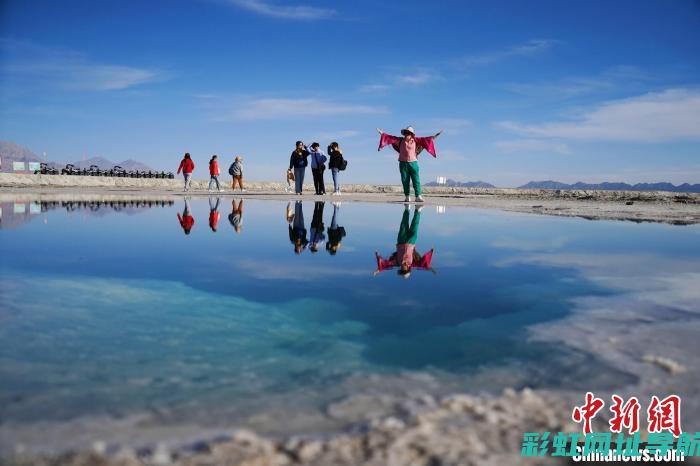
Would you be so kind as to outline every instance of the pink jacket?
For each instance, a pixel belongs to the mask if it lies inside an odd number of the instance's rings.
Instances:
[[[436,157],[436,153],[433,136],[425,137],[414,137],[415,144],[406,144],[404,138],[390,135],[386,133],[382,133],[378,150],[380,150],[387,145],[391,145],[399,154],[399,161],[412,162],[417,160],[417,155],[424,149],[428,151],[434,157]]]

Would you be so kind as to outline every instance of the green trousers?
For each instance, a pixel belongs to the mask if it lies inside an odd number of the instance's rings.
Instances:
[[[411,162],[406,162],[400,161],[399,164],[400,174],[405,196],[409,196],[410,192],[410,185],[412,182],[416,197],[422,193],[419,172],[419,166],[417,161]]]
[[[397,236],[397,244],[416,244],[420,222],[421,213],[416,210],[415,209],[413,217],[409,227],[409,218],[410,214],[408,209],[406,209],[403,214],[398,235]]]

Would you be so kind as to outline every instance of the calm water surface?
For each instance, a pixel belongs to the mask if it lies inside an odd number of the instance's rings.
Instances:
[[[0,231],[0,422],[22,425],[43,421],[67,421],[86,416],[123,416],[144,411],[165,413],[162,421],[218,425],[249,420],[265,410],[285,406],[313,410],[362,389],[408,391],[414,388],[439,393],[458,391],[495,391],[507,386],[608,388],[631,377],[585,354],[529,338],[528,326],[564,318],[582,297],[625,296],[631,287],[619,284],[642,269],[672,262],[679,273],[700,273],[699,227],[582,220],[469,209],[426,207],[418,214],[400,204],[324,203],[222,199],[199,200],[144,204],[3,203]],[[415,244],[414,267],[405,279],[391,261],[398,241]]]

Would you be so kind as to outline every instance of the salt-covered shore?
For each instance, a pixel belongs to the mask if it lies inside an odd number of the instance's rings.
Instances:
[[[596,220],[626,220],[640,222],[657,222],[677,224],[691,224],[700,223],[700,193],[686,193],[625,191],[552,190],[537,190],[510,188],[469,188],[425,187],[424,192],[426,204],[450,207],[463,207],[497,209],[508,211],[563,216],[573,216]],[[0,201],[5,202],[46,200],[44,201],[147,199],[176,199],[184,195],[181,180],[48,175],[23,175],[0,173]],[[343,186],[343,195],[339,198],[328,195],[321,199],[366,202],[404,202],[401,186],[390,185],[350,184]],[[318,200],[311,186],[305,186],[306,193],[302,198],[285,192],[285,184],[281,182],[246,182],[246,193],[233,193],[228,187],[220,194],[225,196],[232,195],[258,199],[309,199]],[[188,196],[207,196],[207,180],[194,180]]]

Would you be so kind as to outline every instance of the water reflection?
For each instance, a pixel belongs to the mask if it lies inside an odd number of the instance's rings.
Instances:
[[[241,231],[243,220],[243,199],[240,200],[237,205],[235,199],[232,199],[231,206],[231,213],[228,217],[229,221],[233,228],[236,233],[240,233]]]
[[[220,214],[218,210],[220,202],[220,197],[212,198],[214,197],[209,197],[209,204],[210,210],[209,221],[209,225],[213,233],[217,231],[218,222],[220,218]]]
[[[328,241],[326,244],[326,249],[329,254],[335,255],[341,246],[341,242],[347,234],[345,228],[337,223],[339,215],[340,206],[341,206],[340,202],[333,202],[333,213],[330,227],[328,231]]]
[[[36,218],[38,214],[63,209],[67,212],[79,212],[99,216],[113,212],[136,213],[147,209],[159,207],[169,207],[175,205],[173,200],[131,199],[129,200],[108,200],[52,201],[0,202],[0,229],[16,228],[25,224]]]
[[[191,214],[190,201],[187,197],[184,201],[184,209],[182,215],[178,212],[177,216],[181,226],[185,234],[189,235],[194,225],[195,221],[193,216]]]
[[[409,225],[410,211],[410,206],[406,203],[397,237],[396,251],[391,254],[388,259],[382,258],[379,253],[375,253],[377,262],[377,270],[373,273],[375,276],[384,271],[398,267],[397,273],[405,279],[409,278],[413,269],[424,270],[428,270],[437,273],[431,265],[433,253],[433,248],[428,253],[421,255],[416,248],[421,217],[421,212],[424,206],[417,206],[414,211],[413,217]]]
[[[305,227],[303,212],[303,205],[301,201],[296,201],[294,207],[294,212],[291,216],[291,221],[289,213],[287,213],[289,237],[290,241],[293,244],[294,252],[300,255],[307,246],[309,242],[307,238],[307,231]]]
[[[323,221],[323,214],[325,202],[321,201],[316,201],[314,204],[314,211],[311,224],[311,235],[309,248],[312,253],[316,253],[325,242],[326,238],[324,233],[325,229]]]

